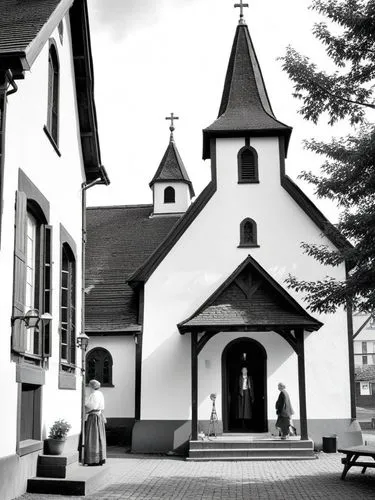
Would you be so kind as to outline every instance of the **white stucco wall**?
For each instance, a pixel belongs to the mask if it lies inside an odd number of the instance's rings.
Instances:
[[[113,360],[112,375],[112,379],[114,387],[101,387],[105,400],[105,417],[110,418],[119,417],[134,418],[135,386],[135,344],[133,336],[119,336],[117,337],[106,336],[102,337],[90,337],[88,352],[95,347],[103,347],[109,351]]]
[[[331,244],[306,214],[280,185],[278,138],[251,138],[251,145],[258,151],[260,184],[237,184],[237,152],[245,143],[244,138],[217,139],[217,191],[199,215],[150,277],[145,287],[145,303],[142,382],[142,419],[187,419],[190,413],[190,335],[180,336],[176,325],[191,315],[244,260],[249,253],[282,287],[289,273],[307,280],[323,278],[327,273],[338,278],[344,277],[344,267],[327,269],[311,258],[303,254],[300,245],[302,241]],[[307,336],[306,343],[306,367],[308,416],[312,418],[344,418],[350,416],[349,397],[349,373],[347,348],[346,315],[342,310],[331,316],[314,314],[324,325],[319,332]],[[273,378],[268,380],[269,388],[274,387],[277,381],[294,379],[293,391],[299,381],[293,353],[277,368],[276,346],[268,345],[267,354],[275,364]],[[240,221],[249,216],[257,222],[259,248],[238,248]],[[216,368],[224,345],[222,335],[217,335],[209,344],[216,345]],[[200,413],[207,415],[207,397],[213,388],[199,395]],[[302,296],[289,289],[290,294],[303,306]],[[213,380],[217,382],[220,378],[219,372],[211,369]],[[272,406],[275,400],[270,391],[268,406]],[[199,379],[204,375],[200,364]]]
[[[154,207],[154,214],[175,213],[182,213],[186,211],[190,204],[190,194],[188,185],[186,183],[178,182],[157,182],[153,185]],[[170,186],[175,190],[175,203],[164,203],[164,189]]]
[[[77,390],[58,390],[59,349],[59,333],[60,243],[60,222],[65,227],[77,244],[77,282],[76,297],[77,331],[79,327],[81,303],[80,298],[81,253],[80,249],[81,235],[81,201],[80,186],[83,181],[83,167],[78,132],[78,122],[74,83],[69,21],[67,16],[64,21],[64,41],[61,45],[57,29],[52,35],[56,42],[60,65],[60,123],[59,146],[61,157],[57,155],[43,130],[47,119],[48,41],[29,72],[25,73],[25,80],[17,80],[18,92],[9,96],[7,111],[4,186],[4,205],[2,221],[0,272],[1,279],[0,350],[0,378],[6,390],[6,411],[1,412],[0,439],[0,457],[16,453],[17,400],[16,365],[10,361],[10,320],[12,313],[15,196],[18,186],[18,169],[22,169],[50,203],[50,223],[53,227],[53,237],[52,253],[53,261],[52,282],[53,286],[52,309],[52,356],[49,361],[49,368],[46,372],[46,383],[43,387],[42,406],[43,438],[50,424],[57,418],[66,418],[72,425],[71,433],[80,433],[80,376],[77,374]]]

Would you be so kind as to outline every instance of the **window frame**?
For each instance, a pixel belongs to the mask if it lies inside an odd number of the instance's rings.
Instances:
[[[257,152],[253,147],[247,144],[239,150],[237,154],[238,176],[238,184],[255,184],[259,183],[259,175],[258,160],[258,156]],[[250,179],[244,179],[242,169],[242,155],[247,151],[251,152],[254,158],[254,178]]]
[[[61,156],[59,149],[60,114],[60,65],[57,46],[55,41],[52,37],[49,41],[48,62],[48,84],[47,119],[46,124],[43,129],[55,150],[58,155]]]
[[[102,347],[93,347],[86,355],[86,365],[85,382],[87,386],[89,382],[92,378],[97,379],[101,384],[102,387],[114,387],[113,380],[113,359],[111,353],[106,349]],[[90,362],[90,358],[95,355],[99,355],[99,361],[100,365],[98,370],[95,368],[95,375],[90,374],[90,368],[89,366]],[[109,371],[108,382],[103,383],[104,361],[107,355],[109,362]],[[100,375],[98,377],[98,372],[99,371]]]
[[[248,218],[243,219],[240,224],[240,242],[238,246],[238,248],[259,248],[258,239],[258,234],[257,225],[255,221],[251,218],[247,217]],[[245,229],[247,224],[251,223],[252,227],[253,236],[252,241],[246,241],[245,234]]]
[[[172,204],[176,203],[176,192],[174,187],[172,186],[168,186],[164,188],[163,195],[163,203],[166,204]],[[172,195],[173,193],[173,197]],[[170,196],[170,200],[169,198]]]

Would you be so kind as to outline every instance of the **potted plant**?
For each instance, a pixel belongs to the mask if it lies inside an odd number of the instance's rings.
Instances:
[[[59,455],[62,453],[66,439],[68,433],[71,428],[71,426],[68,422],[63,419],[57,419],[50,428],[50,430],[47,441],[48,449],[49,454],[54,455]]]

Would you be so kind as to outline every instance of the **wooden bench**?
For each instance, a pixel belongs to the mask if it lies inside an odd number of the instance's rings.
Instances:
[[[344,480],[348,471],[349,471],[351,467],[362,467],[361,473],[364,474],[367,468],[375,468],[375,446],[369,446],[361,445],[347,448],[342,448],[338,449],[338,452],[346,454],[346,458],[344,458],[340,461],[344,464],[344,469],[341,476],[341,479]],[[358,462],[357,459],[361,456],[366,457],[370,457],[373,461],[365,461],[365,460]]]

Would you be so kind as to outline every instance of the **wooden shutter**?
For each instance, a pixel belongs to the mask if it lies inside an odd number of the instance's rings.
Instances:
[[[42,291],[43,295],[42,306],[40,313],[51,313],[52,309],[52,233],[52,227],[45,225],[41,227],[41,245],[42,251],[41,262],[43,266],[42,273]],[[50,357],[52,353],[52,348],[51,329],[52,327],[51,322],[42,327],[42,343],[43,357]]]
[[[70,271],[70,280],[69,294],[70,306],[69,310],[70,322],[70,360],[69,360],[71,364],[75,364],[76,360],[76,276],[75,261],[72,257],[72,259],[69,263]]]
[[[257,176],[256,161],[254,153],[250,150],[246,149],[241,153],[240,162],[241,162],[240,169],[240,180],[245,182],[249,182],[257,180]]]
[[[48,66],[48,98],[47,121],[47,128],[50,133],[51,133],[52,127],[53,99],[54,83],[54,70],[52,57],[51,50],[49,51]]]
[[[26,226],[27,198],[25,192],[17,191],[16,196],[15,231],[14,264],[13,305],[13,316],[23,316],[25,312],[26,276]],[[27,347],[26,330],[24,322],[19,320],[15,320],[13,325],[12,334],[12,348],[14,352],[24,353]]]

